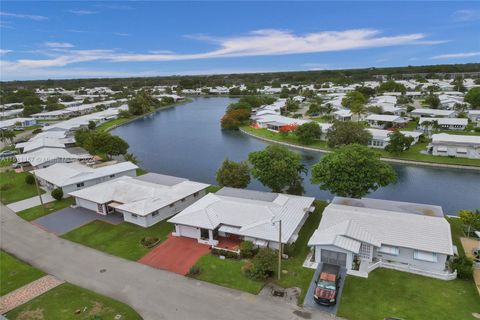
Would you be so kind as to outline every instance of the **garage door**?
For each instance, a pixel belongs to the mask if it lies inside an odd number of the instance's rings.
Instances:
[[[323,249],[321,251],[321,262],[326,263],[337,265],[341,266],[346,267],[346,253],[337,252]]]

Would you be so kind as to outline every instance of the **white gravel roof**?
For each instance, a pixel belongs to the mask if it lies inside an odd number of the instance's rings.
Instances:
[[[74,161],[85,157],[77,155],[71,153],[64,149],[60,148],[42,148],[32,152],[16,155],[17,162],[22,163],[28,162],[35,167],[44,163],[52,161],[61,162],[67,162]]]
[[[208,229],[212,230],[218,227],[226,226],[233,227],[239,235],[272,241],[278,241],[278,223],[271,223],[280,220],[282,221],[282,242],[287,243],[302,222],[313,202],[314,198],[310,197],[296,196],[283,194],[267,193],[274,196],[274,200],[269,200],[265,197],[259,197],[257,193],[250,195],[248,190],[236,189],[237,196],[230,192],[228,196],[224,195],[211,193],[194,203],[172,218],[167,221],[176,224],[185,225]],[[245,195],[237,195],[243,191],[245,191]]]
[[[440,208],[436,206],[396,202],[389,208],[388,201],[374,200],[370,206],[368,200],[360,205],[355,203],[356,199],[352,199],[352,205],[348,205],[347,199],[342,198],[343,201],[335,201],[325,208],[320,225],[309,240],[309,245],[333,245],[358,254],[361,242],[365,242],[375,246],[388,245],[444,254],[453,255],[453,249],[450,226],[447,220],[442,216],[436,216],[433,211],[432,215],[420,214],[420,208],[424,207],[424,213]],[[339,204],[334,202],[345,203],[347,204]],[[402,206],[407,209],[402,211]],[[409,208],[414,208],[413,213]]]

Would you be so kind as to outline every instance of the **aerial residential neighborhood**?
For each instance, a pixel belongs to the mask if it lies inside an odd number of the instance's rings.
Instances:
[[[0,16],[0,319],[19,320],[92,320],[225,319],[474,320],[480,318],[480,44],[476,40],[480,26],[480,6],[474,2],[167,2],[119,1],[43,2],[3,1]]]

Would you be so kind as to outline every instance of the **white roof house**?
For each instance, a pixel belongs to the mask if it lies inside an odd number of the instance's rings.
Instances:
[[[32,167],[37,168],[43,167],[44,168],[56,163],[71,162],[83,159],[87,159],[93,157],[90,155],[81,155],[73,154],[69,152],[65,149],[59,148],[51,148],[47,147],[45,148],[38,149],[32,152],[20,154],[15,156],[18,163],[29,163]]]
[[[372,136],[371,140],[368,142],[368,146],[376,148],[380,148],[384,149],[389,143],[390,139],[390,135],[394,131],[378,129],[369,128],[365,129],[370,132]],[[422,134],[422,132],[410,131],[399,131],[407,137],[412,137],[413,139],[412,146],[418,142],[419,138]]]
[[[427,108],[419,108],[411,111],[410,114],[411,116],[418,117],[424,116],[427,117],[455,117],[456,112],[452,110],[431,109]]]
[[[22,152],[25,153],[31,152],[38,149],[45,148],[65,148],[65,144],[61,139],[51,138],[38,138],[33,140],[21,143],[17,143],[15,147],[17,149],[22,149]]]
[[[65,194],[76,190],[110,180],[126,174],[132,176],[136,176],[135,171],[139,167],[131,162],[125,162],[94,168],[82,164],[75,162],[77,163],[58,163],[46,168],[34,170],[36,176],[40,183],[50,189],[57,188],[62,188]]]
[[[432,134],[432,140],[429,146],[429,150],[433,155],[440,156],[446,156],[461,157],[473,159],[480,159],[480,136],[466,135],[455,135],[443,133],[439,134]]]
[[[389,124],[393,125],[391,126],[396,126],[405,124],[408,122],[405,118],[395,115],[372,114],[371,114],[367,116],[365,120],[369,123],[370,126],[378,128],[384,128],[390,125]]]
[[[223,188],[215,194],[210,193],[167,221],[176,225],[176,235],[200,239],[200,233],[191,232],[198,228],[212,231],[217,230],[223,234],[233,234],[252,241],[258,245],[265,245],[269,243],[274,246],[279,237],[279,224],[275,221],[282,220],[282,243],[291,243],[295,241],[299,231],[310,211],[314,211],[312,205],[315,198],[230,188]],[[207,242],[213,245],[217,242],[211,231]]]
[[[137,224],[146,227],[150,226],[178,212],[195,201],[206,193],[206,188],[210,185],[202,183],[190,181],[186,179],[150,173],[145,175],[137,177],[124,176],[102,183],[69,193],[72,196],[76,198],[77,205],[95,211],[100,214],[107,214],[117,211],[123,214],[125,221]]]
[[[469,110],[468,113],[468,117],[471,121],[476,122],[480,122],[480,110]]]
[[[434,121],[436,121],[440,127],[444,129],[459,130],[464,130],[468,124],[468,119],[464,118],[435,118],[421,117],[419,120],[419,125],[422,126],[426,123],[430,123]]]
[[[18,126],[19,127],[26,127],[31,126],[36,124],[36,119],[32,118],[12,118],[14,119],[9,119],[0,121],[0,129],[11,129]]]
[[[294,118],[284,117],[286,116],[276,115],[266,114],[266,115],[255,117],[254,120],[259,127],[277,131],[281,127],[287,125],[297,125],[299,126],[306,123],[310,122],[310,120],[306,120]]]
[[[315,262],[327,262],[345,266],[350,274],[365,276],[376,267],[388,267],[404,271],[439,277],[448,277],[449,272],[445,270],[446,258],[454,253],[449,222],[444,218],[442,208],[438,206],[392,201],[371,199],[355,199],[336,197],[325,209],[319,226],[310,239],[308,244],[315,247]]]

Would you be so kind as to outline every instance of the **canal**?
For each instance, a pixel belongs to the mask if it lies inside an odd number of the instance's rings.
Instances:
[[[239,132],[221,131],[219,121],[227,106],[236,99],[224,97],[197,97],[190,103],[161,111],[147,116],[112,130],[112,134],[120,136],[130,144],[130,152],[134,153],[140,161],[139,165],[149,171],[182,177],[215,185],[215,173],[225,158],[238,161],[247,159],[249,152],[263,149],[268,144]],[[410,165],[393,165],[398,174],[398,183],[372,192],[369,197],[383,199],[434,204],[442,206],[445,213],[454,214],[459,210],[480,208],[480,171],[444,168],[438,168]],[[318,185],[310,185],[310,175],[306,174],[303,185],[306,195],[322,199],[330,199],[334,196],[328,192],[319,189]],[[302,157],[304,163],[308,168],[319,160],[322,155],[317,152],[300,151],[295,149]],[[257,181],[252,181],[248,188],[259,190],[268,190]]]

